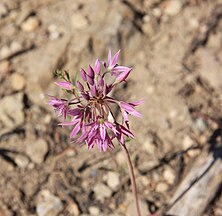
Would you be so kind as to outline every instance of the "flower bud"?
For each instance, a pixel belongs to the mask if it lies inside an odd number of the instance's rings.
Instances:
[[[94,70],[95,74],[99,75],[100,73],[100,69],[101,69],[100,65],[100,61],[97,59],[94,66]]]
[[[81,76],[84,81],[87,81],[87,78],[86,73],[84,69],[81,69],[80,74],[81,72]]]
[[[91,66],[89,64],[88,71],[88,76],[90,76],[93,80],[94,78],[94,72]]]
[[[81,92],[84,91],[84,87],[78,80],[76,84],[77,87]]]
[[[88,75],[87,76],[87,81],[90,85],[94,85],[94,79]]]

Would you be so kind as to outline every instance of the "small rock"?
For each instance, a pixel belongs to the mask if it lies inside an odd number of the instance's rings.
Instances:
[[[28,166],[29,162],[29,160],[26,156],[22,155],[17,155],[15,158],[15,162],[18,166],[18,167],[22,168],[26,168]]]
[[[180,0],[169,0],[168,2],[167,0],[165,11],[166,14],[170,16],[174,16],[178,14],[179,14],[180,10],[181,12],[182,6],[182,1]]]
[[[7,7],[4,3],[0,3],[0,20],[8,15],[9,12]]]
[[[10,45],[10,53],[16,53],[22,50],[23,48],[22,44],[16,41],[13,41]]]
[[[199,21],[195,18],[191,18],[189,22],[190,27],[193,29],[197,29],[199,26]]]
[[[174,169],[169,168],[171,167],[166,167],[163,173],[163,176],[165,179],[169,184],[173,184],[175,180],[175,174],[173,170]]]
[[[122,151],[121,151],[117,153],[116,158],[118,165],[122,166],[126,165],[126,160],[124,155]]]
[[[8,96],[4,97],[0,102],[0,120],[3,122],[4,128],[12,129],[16,127],[24,122],[23,101],[23,94],[21,93],[17,93],[19,94],[15,94]],[[0,134],[4,131],[1,131]]]
[[[161,182],[159,182],[156,186],[156,191],[160,193],[162,193],[166,192],[169,188],[168,184]]]
[[[187,149],[194,145],[194,141],[188,136],[186,135],[184,138],[182,144],[183,142],[183,149]]]
[[[158,18],[160,18],[162,14],[161,9],[159,8],[154,8],[153,11],[153,15]]]
[[[75,30],[80,30],[85,29],[88,25],[89,24],[87,18],[83,16],[83,15],[79,13],[76,13],[72,15],[71,19],[72,25]]]
[[[170,118],[173,119],[178,115],[177,110],[171,110],[169,113]]]
[[[103,183],[99,183],[97,184],[96,184],[94,188],[93,189],[93,190],[95,194],[96,199],[102,201],[106,198],[109,198],[110,197],[112,193],[111,189],[104,184]]]
[[[35,17],[32,16],[30,17],[22,23],[21,28],[23,31],[28,32],[32,32],[36,30],[39,26],[40,25],[40,21]]]
[[[27,143],[26,148],[26,152],[29,157],[30,157],[32,161],[38,164],[42,163],[44,160],[44,158],[48,150],[48,146],[45,140],[41,139],[38,140],[34,142],[31,142]]]
[[[39,216],[57,216],[63,209],[63,205],[60,199],[57,197],[53,195],[48,192],[49,193],[44,192],[44,200],[40,203],[38,203],[36,208],[37,214]]]
[[[114,190],[117,188],[120,182],[119,178],[119,174],[114,172],[109,172],[107,175],[107,183],[110,188]]]
[[[126,215],[129,216],[133,216],[137,215],[136,207],[134,202],[132,200],[129,205],[127,206]],[[142,215],[149,215],[150,213],[148,209],[148,207],[145,201],[144,201],[140,199],[139,198],[139,203],[141,214]],[[131,198],[132,199],[133,199],[133,194]]]
[[[10,62],[7,60],[3,60],[5,61],[0,62],[0,74],[2,75],[6,75],[9,71],[10,66]]]
[[[10,54],[11,52],[9,47],[5,45],[5,46],[2,47],[0,51],[0,59],[2,59],[7,58]]]
[[[61,37],[61,33],[56,31],[57,32],[51,32],[49,36],[50,40],[55,40]]]
[[[207,128],[207,126],[205,122],[202,118],[197,118],[195,122],[195,126],[200,132],[204,132]]]
[[[13,90],[18,91],[22,90],[22,88],[23,90],[26,84],[26,81],[23,75],[15,73],[11,76],[11,83]]]
[[[187,152],[188,156],[193,158],[198,156],[200,153],[200,149],[192,149]]]
[[[90,215],[95,215],[96,216],[100,215],[100,209],[95,206],[90,206],[88,210],[89,210]]]
[[[146,140],[142,145],[142,149],[148,153],[152,155],[154,155],[156,151],[156,147],[153,143],[153,138],[151,136],[147,136],[146,139]]]
[[[58,39],[61,35],[61,34],[58,30],[58,26],[57,26],[53,24],[51,24],[50,26],[49,24],[48,30],[49,34],[49,38],[52,40],[54,40]]]

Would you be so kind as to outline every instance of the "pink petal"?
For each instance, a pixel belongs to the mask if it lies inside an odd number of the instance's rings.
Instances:
[[[104,125],[100,126],[100,135],[103,141],[104,139],[105,141],[106,134],[106,130],[104,126],[102,126]]]
[[[100,71],[100,61],[97,59],[94,66],[94,70],[95,74],[99,75]]]
[[[84,87],[78,80],[76,84],[77,87],[81,92],[84,91]]]
[[[113,67],[117,64],[120,51],[120,49],[114,56],[111,63],[111,67]]]
[[[111,50],[109,50],[108,55],[108,68],[111,64],[112,58]]]
[[[130,68],[123,66],[117,66],[113,68],[112,71],[112,75],[116,76],[120,74],[120,73],[127,72],[132,70],[132,68]]]
[[[145,100],[139,100],[141,101],[132,102],[128,103],[133,106],[137,106],[145,102],[143,101]]]
[[[87,75],[87,81],[90,85],[94,85],[94,80],[91,76]]]
[[[70,126],[75,125],[78,121],[79,123],[79,119],[74,119],[73,121],[69,122],[63,122],[58,124],[58,125],[65,126]]]
[[[124,122],[128,122],[128,114],[124,111],[122,111],[122,116],[124,120]]]
[[[80,130],[80,123],[76,124],[76,125],[70,134],[70,138],[76,137],[75,136]]]
[[[123,72],[119,75],[118,75],[116,79],[120,82],[122,82],[126,80],[126,79],[129,75],[131,71],[130,69],[129,71]]]
[[[86,73],[84,69],[81,69],[80,74],[81,72],[81,76],[84,81],[87,81],[87,78]]]
[[[134,138],[134,136],[132,132],[127,129],[123,126],[122,125],[120,126],[121,128],[122,133],[129,137]]]
[[[68,82],[55,82],[55,84],[63,88],[64,89],[68,90],[72,90],[72,84]]]
[[[120,103],[120,107],[126,111],[129,112],[129,113],[134,111],[135,109],[129,104],[125,102],[121,101]]]
[[[94,76],[94,70],[93,69],[89,64],[88,69],[88,76],[90,76],[93,80]]]

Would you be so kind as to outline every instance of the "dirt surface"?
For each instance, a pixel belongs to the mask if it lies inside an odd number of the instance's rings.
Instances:
[[[83,67],[93,63],[96,58],[106,59],[107,52],[110,48],[114,52],[121,48],[121,64],[134,68],[126,84],[116,90],[115,97],[131,101],[142,99],[146,101],[138,109],[143,115],[142,119],[131,118],[131,126],[136,138],[128,144],[135,168],[139,194],[143,215],[149,215],[156,212],[160,215],[164,212],[171,196],[198,156],[204,151],[208,151],[210,142],[218,127],[217,121],[221,121],[222,113],[222,72],[222,1],[218,0],[89,0],[0,0],[0,168],[0,216],[43,216],[70,215],[135,216],[126,162],[119,146],[112,152],[100,153],[96,148],[89,152],[86,147],[73,146],[70,142],[68,129],[57,125],[59,121],[52,110],[47,104],[46,94],[58,96],[62,94],[54,84],[55,78],[53,73],[55,69],[68,69],[73,76]],[[222,216],[222,197],[220,191],[207,209],[205,215]]]

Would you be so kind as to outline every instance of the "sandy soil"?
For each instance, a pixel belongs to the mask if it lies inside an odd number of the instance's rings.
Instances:
[[[177,187],[201,152],[208,151],[211,139],[218,126],[214,120],[221,121],[222,111],[221,107],[222,75],[222,2],[218,0],[97,0],[1,0],[0,5],[0,162],[0,216],[41,216],[72,215],[135,216],[127,167],[121,149],[118,144],[112,153],[99,153],[96,148],[89,152],[85,147],[74,146],[70,143],[68,130],[57,125],[58,120],[53,111],[47,104],[45,93],[58,96],[62,94],[54,84],[55,79],[53,72],[57,69],[67,69],[74,76],[83,67],[93,63],[96,58],[106,59],[106,52],[110,49],[114,52],[121,48],[120,63],[134,68],[127,83],[115,91],[115,97],[131,101],[142,99],[146,102],[137,109],[144,115],[141,119],[131,118],[131,126],[136,138],[128,144],[135,167],[139,194],[143,215],[149,215],[158,211],[161,215]],[[220,191],[206,210],[205,215],[222,216],[222,198]]]

